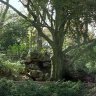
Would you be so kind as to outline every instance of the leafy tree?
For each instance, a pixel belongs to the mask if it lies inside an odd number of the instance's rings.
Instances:
[[[9,19],[9,23],[7,20],[7,22],[3,29],[2,28],[2,33],[0,37],[0,43],[2,48],[3,46],[3,50],[7,50],[9,46],[11,46],[17,43],[17,39],[20,38],[21,40],[21,42],[23,42],[25,37],[27,36],[27,29],[28,27],[27,26],[29,25],[25,24],[24,25],[24,20],[20,18],[21,19],[16,19],[20,17],[19,16],[15,17],[12,18],[14,18],[14,22],[13,20],[10,21]]]
[[[87,1],[79,0],[60,0],[62,1],[56,0],[20,0],[20,1],[25,7],[28,11],[29,16],[28,17],[24,15],[12,6],[6,2],[2,0],[0,0],[0,2],[4,3],[4,4],[9,6],[10,7],[15,11],[21,16],[24,18],[34,26],[38,31],[39,36],[43,37],[44,39],[48,41],[53,50],[52,65],[52,70],[51,77],[55,80],[62,79],[63,77],[66,73],[68,68],[67,69],[66,55],[66,51],[67,53],[69,49],[70,51],[70,46],[66,48],[63,52],[63,46],[65,39],[66,35],[70,36],[70,33],[75,42],[75,47],[79,45],[80,46],[81,44],[89,42],[88,29],[88,24],[94,21],[95,23],[96,19],[96,7],[95,9],[96,1],[94,0],[85,0]],[[43,32],[43,28],[46,27],[47,27],[50,32],[52,36],[52,39],[51,39],[44,33]],[[74,46],[73,47],[74,49]]]

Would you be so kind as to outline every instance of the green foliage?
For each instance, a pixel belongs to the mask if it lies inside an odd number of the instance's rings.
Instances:
[[[81,70],[82,73],[80,74],[87,74],[85,75],[91,74],[95,76],[96,70],[96,50],[95,41],[94,43],[92,42],[90,43],[85,43],[80,46],[76,46],[75,48],[71,49],[70,50],[67,54],[69,57],[69,59],[68,59],[70,63],[69,65],[69,69],[71,72],[75,72],[73,71],[77,72],[79,71],[80,72]]]
[[[11,92],[13,84],[13,82],[5,79],[1,79],[0,82],[0,95],[3,96],[11,96]]]
[[[30,81],[16,82],[10,81],[5,79],[1,79],[0,82],[0,96],[2,93],[2,96],[82,96],[80,95],[85,96],[85,93],[86,91],[83,84],[80,82],[75,83],[77,82],[69,82],[71,81],[65,82],[56,82],[58,83],[54,82],[46,83],[44,84],[43,82],[39,83],[34,82]]]
[[[20,55],[21,59],[22,58],[27,56],[27,53],[28,49],[26,49],[26,44],[22,43],[21,44],[17,45],[19,44],[14,44],[13,46],[9,46],[7,51],[7,55],[10,56],[8,57],[12,59],[13,57],[13,60],[17,60],[18,59],[18,55]]]
[[[15,19],[14,21],[12,20],[10,20],[7,22],[2,30],[2,32],[0,38],[0,43],[2,48],[4,49],[8,49],[9,46],[14,46],[12,45],[17,44],[17,40],[18,38],[22,39],[22,41],[26,39],[24,39],[27,33],[28,23],[25,24],[25,21],[18,16],[14,17],[15,16],[11,17]],[[20,19],[17,19],[18,18]]]
[[[25,66],[20,63],[20,61],[16,62],[13,62],[8,60],[4,62],[4,65],[6,68],[11,70],[12,74],[19,74],[19,73],[24,71]]]
[[[15,61],[9,60],[6,58],[7,57],[3,55],[2,57],[2,53],[0,56],[0,76],[9,78],[13,78],[13,76],[18,76],[20,72],[21,73],[25,71],[24,70],[25,66],[24,65],[19,62],[21,61]]]
[[[49,95],[48,95],[48,91],[46,90],[47,89],[37,84],[32,82],[33,81],[28,81],[23,84],[19,84],[16,86],[16,90],[13,89],[13,92],[14,96],[51,96]]]
[[[13,90],[13,92],[17,95],[13,95],[16,96],[21,96],[19,95],[26,96],[82,96],[80,95],[84,96],[82,88],[83,89],[84,88],[80,82],[76,83],[69,82],[61,83],[48,84],[46,85],[47,84],[42,85],[44,84],[40,85],[36,84],[29,81],[27,83],[23,85],[21,84],[17,87],[17,91],[14,92]],[[15,93],[16,92],[18,93]]]
[[[16,44],[15,43],[12,47],[11,44],[8,48],[7,53],[9,56],[14,55],[14,56],[18,55],[18,47],[21,47]]]
[[[56,96],[81,96],[81,95],[83,96],[84,94],[83,94],[83,84],[81,84],[81,82],[77,82],[77,83],[75,82],[68,81],[68,82],[57,82],[58,83],[50,84],[49,89],[53,94],[58,94]],[[55,95],[54,96],[55,96]]]

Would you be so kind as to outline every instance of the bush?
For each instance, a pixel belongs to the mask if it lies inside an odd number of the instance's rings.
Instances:
[[[49,91],[45,88],[47,87],[31,82],[33,81],[27,81],[27,82],[19,84],[18,84],[13,88],[12,93],[13,95],[11,96],[52,96],[48,94],[50,93],[48,93]]]
[[[0,96],[11,96],[11,91],[13,84],[13,82],[9,80],[3,79],[1,79],[0,82]]]
[[[0,96],[85,96],[85,93],[86,91],[83,84],[80,82],[75,83],[77,82],[74,82],[69,81],[67,82],[52,82],[44,84],[45,83],[38,83],[31,81],[15,82],[9,80],[3,79],[1,79],[0,82]]]
[[[69,81],[67,82],[59,82],[49,85],[49,91],[50,89],[49,93],[51,90],[52,94],[56,94],[53,96],[57,95],[55,96],[84,96],[84,92],[83,89],[84,87],[82,83],[80,82],[76,82],[78,83]]]
[[[78,83],[69,81],[67,82],[60,82],[54,83],[40,84],[35,83],[31,81],[27,81],[26,83],[20,84],[17,86],[15,91],[13,91],[14,94],[12,95],[17,96],[82,96],[80,95],[84,96],[84,88],[83,90],[84,87],[82,83],[80,82],[76,82]]]

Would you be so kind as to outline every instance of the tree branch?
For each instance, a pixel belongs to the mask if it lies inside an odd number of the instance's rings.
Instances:
[[[43,33],[41,28],[37,26],[36,29],[38,30],[38,34],[44,38],[46,40],[47,40],[50,45],[53,46],[53,44],[52,40],[49,39],[48,36],[47,36]]]
[[[3,14],[1,18],[1,23],[3,24],[5,20],[6,15],[9,8],[10,7],[6,5],[6,7]],[[7,0],[7,3],[9,3],[9,0]]]
[[[8,3],[2,0],[0,0],[0,2],[8,6],[13,9],[16,13],[27,21],[31,23],[32,25],[32,26],[36,27],[34,26],[39,26],[44,27],[42,26],[46,27],[45,26],[39,23],[37,23],[33,20],[31,20],[27,17],[24,15],[19,11],[11,5]]]
[[[28,20],[28,18],[15,8],[13,6],[6,2],[2,0],[0,0],[1,3],[5,4],[5,5],[10,7],[11,8],[16,12],[19,14],[17,15],[19,15],[25,19]],[[32,21],[31,20],[31,22],[32,22]]]

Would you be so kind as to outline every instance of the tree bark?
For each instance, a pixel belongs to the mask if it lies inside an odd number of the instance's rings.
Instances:
[[[51,69],[52,67],[51,72],[51,79],[54,80],[60,80],[64,79],[64,77],[66,73],[67,68],[65,67],[67,67],[66,60],[66,55],[65,57],[62,51],[63,50],[60,50],[57,48],[55,49],[53,49],[53,54],[54,54],[52,58],[52,64]]]
[[[54,43],[52,47],[53,51],[52,63],[51,70],[51,78],[54,80],[58,80],[63,79],[66,72],[66,64],[65,60],[66,62],[66,57],[63,53],[62,49],[63,43],[64,40],[62,36],[57,33],[61,33],[59,32],[56,33],[55,31],[56,34],[52,37],[54,37],[53,40],[54,38]]]

